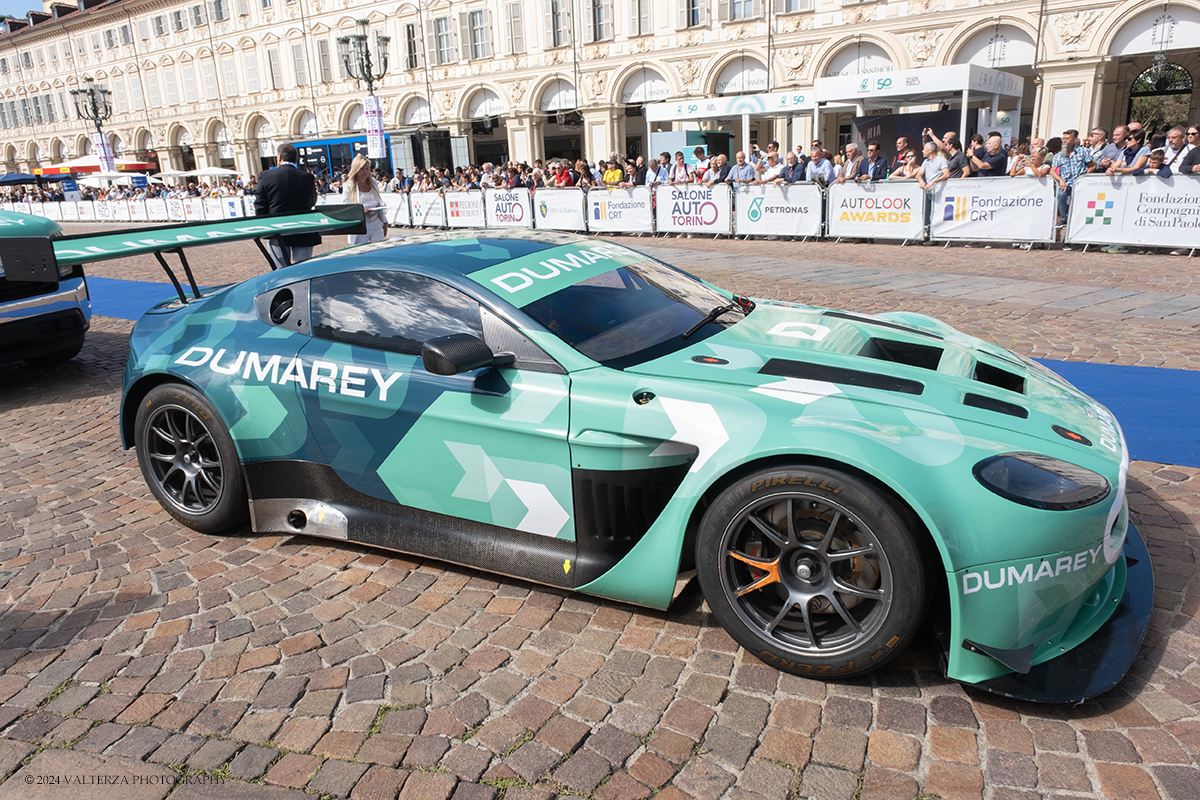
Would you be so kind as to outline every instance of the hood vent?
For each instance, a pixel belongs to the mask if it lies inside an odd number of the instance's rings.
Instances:
[[[973,379],[982,383],[1019,394],[1024,394],[1025,380],[1023,376],[977,360],[975,366]]]
[[[836,384],[856,386],[915,395],[922,395],[925,386],[917,381],[876,373],[804,362],[780,359],[771,359],[759,370],[759,374],[826,382]]]
[[[1028,419],[1028,410],[1023,407],[997,399],[973,393],[966,393],[963,400],[963,405],[991,411],[1024,419]]]
[[[943,348],[900,341],[875,338],[870,338],[857,354],[862,357],[876,359],[936,371],[943,352]]]
[[[821,316],[852,321],[857,323],[877,326],[897,330],[938,340],[943,340],[942,336],[938,334],[892,322],[842,311],[825,311]]]

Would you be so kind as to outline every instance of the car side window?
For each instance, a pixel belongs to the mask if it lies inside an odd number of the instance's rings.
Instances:
[[[469,333],[482,338],[483,332],[479,303],[457,289],[430,278],[400,271],[375,270],[349,272],[314,278],[311,283],[312,332],[319,338],[419,356],[424,342],[436,337],[459,333]]]

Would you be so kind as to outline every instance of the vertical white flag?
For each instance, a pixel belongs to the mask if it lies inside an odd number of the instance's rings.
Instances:
[[[93,142],[98,155],[101,169],[102,172],[115,172],[115,164],[110,142],[107,137],[100,132],[92,133]]]
[[[385,141],[383,131],[383,120],[381,99],[377,96],[371,95],[363,99],[364,112],[366,121],[368,157],[372,159],[378,159],[386,157]]]

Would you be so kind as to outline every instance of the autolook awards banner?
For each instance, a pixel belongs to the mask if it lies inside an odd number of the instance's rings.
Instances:
[[[787,185],[744,185],[737,187],[735,199],[736,213],[736,234],[741,235],[810,236],[819,236],[821,232],[822,212],[822,196],[820,187],[809,182]]]
[[[1119,176],[1085,175],[1078,178],[1072,193],[1067,236],[1069,242],[1083,244],[1121,244],[1187,248],[1200,248],[1200,177],[1176,174],[1170,178],[1151,176]]]
[[[543,188],[537,190],[533,199],[535,226],[539,229],[581,231],[587,229],[584,213],[584,196],[582,190],[575,188]]]
[[[514,189],[488,189],[484,191],[487,228],[531,228],[533,224],[533,217],[530,190],[526,188]]]
[[[682,232],[716,234],[729,234],[732,230],[732,207],[730,186],[722,184],[710,187],[700,185],[666,186],[655,187],[655,219],[658,232]]]
[[[1055,182],[1049,178],[1019,177],[984,178],[955,179],[937,184],[931,208],[931,238],[953,240],[1038,242],[1053,241],[1055,210]]]
[[[827,235],[836,237],[894,239],[922,239],[924,224],[924,192],[915,181],[880,181],[834,183],[829,186],[827,198]]]
[[[619,188],[593,188],[587,192],[587,227],[590,232],[653,232],[652,224],[653,220],[651,191],[648,186]]]

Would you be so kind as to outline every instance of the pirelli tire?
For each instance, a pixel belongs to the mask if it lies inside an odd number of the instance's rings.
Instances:
[[[135,446],[142,473],[152,492],[167,512],[184,525],[201,533],[219,533],[244,526],[249,518],[248,493],[235,446],[226,426],[212,405],[196,390],[181,384],[165,384],[153,388],[140,403],[135,422]]]
[[[828,468],[797,466],[760,471],[740,479],[721,493],[703,516],[696,544],[697,575],[703,595],[715,617],[738,643],[766,663],[796,674],[834,678],[861,675],[884,665],[905,647],[918,629],[925,609],[927,585],[920,546],[898,512],[882,493],[862,479]]]

